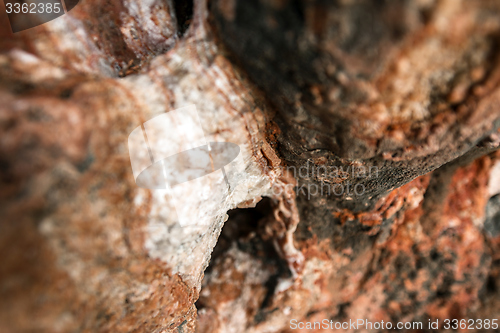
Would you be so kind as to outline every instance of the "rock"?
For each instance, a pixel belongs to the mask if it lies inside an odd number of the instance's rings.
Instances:
[[[498,198],[500,71],[498,48],[500,5],[490,1],[422,1],[373,4],[362,0],[337,2],[228,0],[186,2],[125,0],[107,2],[83,1],[67,14],[43,25],[12,35],[5,16],[0,22],[0,217],[0,247],[5,257],[0,269],[0,327],[9,332],[197,332],[288,332],[294,318],[297,322],[365,320],[399,322],[495,317],[498,306],[499,265]],[[135,182],[127,146],[129,134],[151,118],[190,105],[195,105],[207,142],[232,142],[240,147],[239,155],[226,169],[198,179],[173,192],[140,188]],[[178,206],[187,207],[181,218],[206,226],[181,227]]]

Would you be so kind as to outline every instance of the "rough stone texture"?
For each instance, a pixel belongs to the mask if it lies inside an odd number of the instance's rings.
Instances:
[[[499,66],[498,59],[499,4],[493,1],[453,1],[383,1],[379,3],[368,1],[270,1],[219,1],[213,6],[216,25],[223,42],[232,52],[234,59],[264,91],[277,110],[276,121],[281,128],[280,151],[288,163],[298,167],[309,161],[329,167],[349,166],[356,162],[367,167],[376,166],[379,170],[377,177],[340,180],[364,184],[367,189],[363,196],[359,196],[351,209],[374,203],[373,197],[387,192],[460,156],[499,126],[498,99]],[[320,181],[317,176],[312,175],[310,181]]]
[[[430,319],[499,318],[500,242],[498,221],[500,120],[500,4],[496,1],[350,1],[234,0],[195,1],[191,18],[189,4],[171,1],[83,1],[68,14],[35,28],[12,35],[1,3],[0,8],[0,247],[3,259],[0,269],[0,332],[288,332],[290,318],[304,321],[364,319],[375,321],[426,321]],[[154,116],[190,104],[196,104],[208,140],[235,142],[242,150],[229,176],[236,185],[226,192],[211,191],[206,204],[217,205],[218,212],[206,229],[182,228],[177,224],[172,203],[184,197],[171,198],[163,192],[140,189],[134,184],[126,141],[130,131]],[[322,185],[364,186],[361,194],[319,195],[310,189]]]
[[[176,331],[181,325],[186,331],[195,327],[196,311],[194,303],[198,297],[202,276],[228,210],[268,193],[275,171],[263,169],[261,147],[267,144],[264,137],[267,113],[261,97],[249,89],[249,83],[238,78],[230,63],[219,54],[205,28],[206,9],[200,5],[191,33],[180,40],[165,7],[154,2],[147,4],[139,2],[85,3],[54,22],[11,36],[6,21],[2,21],[2,33],[9,36],[2,40],[1,69],[1,163],[2,169],[1,246],[8,259],[2,266],[1,277],[0,328],[12,331]],[[179,227],[169,198],[165,193],[138,188],[133,180],[127,146],[127,135],[143,122],[161,113],[192,103],[196,103],[208,141],[233,141],[241,146],[238,162],[244,173],[229,175],[239,185],[223,196],[217,217],[206,230]],[[147,38],[127,40],[129,31],[147,33]],[[103,15],[89,15],[95,6],[102,6]],[[107,6],[121,8],[122,12],[108,11]]]

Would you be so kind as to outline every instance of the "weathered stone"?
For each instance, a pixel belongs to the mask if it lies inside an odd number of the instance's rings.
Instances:
[[[195,1],[191,18],[190,6],[176,1],[82,1],[71,12],[44,25],[12,35],[6,17],[0,18],[0,247],[4,259],[0,268],[0,329],[9,332],[287,332],[292,318],[300,321],[366,319],[373,321],[420,321],[427,324],[428,319],[492,318],[498,315],[500,275],[500,240],[498,233],[500,90],[500,63],[499,59],[500,5],[495,1],[405,1],[373,3],[368,1],[275,1],[239,0]],[[128,134],[144,122],[160,114],[191,104],[196,105],[207,141],[236,143],[242,152],[227,170],[231,186],[224,191],[203,179],[184,188],[186,194],[206,189],[199,202],[190,202],[188,197],[140,188],[134,183],[127,146]],[[178,224],[174,207],[177,203],[191,205],[193,220],[204,205],[211,206],[216,214],[202,216],[210,222],[205,228],[183,228]],[[338,195],[319,191],[352,187]],[[217,184],[223,184],[222,174],[213,176]]]

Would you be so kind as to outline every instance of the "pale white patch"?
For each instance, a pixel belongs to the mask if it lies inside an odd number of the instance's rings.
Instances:
[[[490,172],[490,177],[488,187],[489,197],[494,196],[500,193],[500,161],[496,161]]]

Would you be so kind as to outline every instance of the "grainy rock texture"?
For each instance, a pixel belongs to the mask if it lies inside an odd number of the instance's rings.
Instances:
[[[0,6],[0,239],[0,332],[298,332],[290,329],[290,320],[307,321],[363,319],[386,322],[481,318],[497,319],[500,312],[500,2],[492,0],[339,1],[273,0],[197,0],[193,3],[169,0],[81,1],[70,13],[36,28],[12,34],[2,2]],[[206,228],[182,228],[176,220],[174,203],[189,203],[187,198],[137,187],[132,174],[126,139],[132,130],[158,115],[193,103],[197,108],[207,140],[238,143],[242,152],[228,170],[232,186],[224,192],[201,181],[188,190],[195,192],[206,186],[196,207],[211,206],[217,211]],[[223,184],[222,174],[213,176],[216,184]]]

